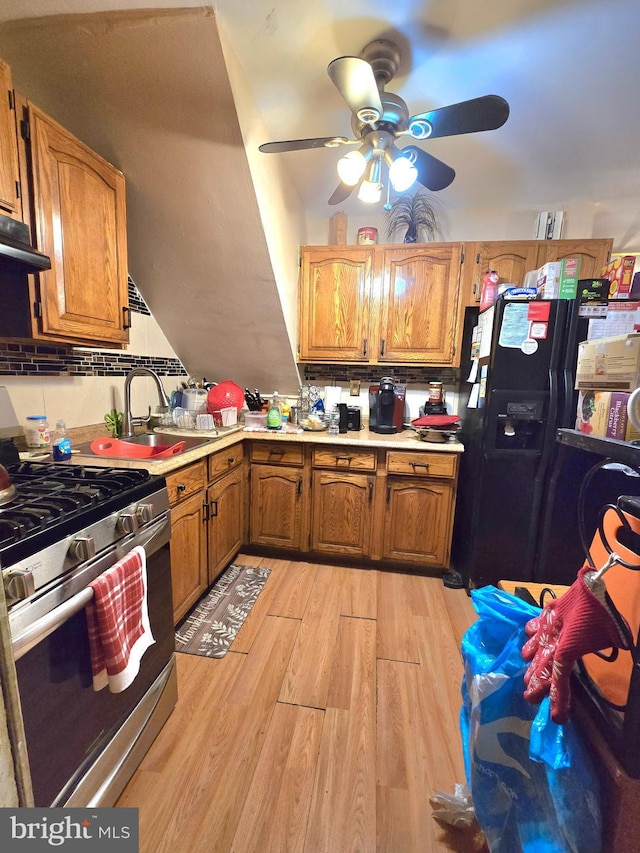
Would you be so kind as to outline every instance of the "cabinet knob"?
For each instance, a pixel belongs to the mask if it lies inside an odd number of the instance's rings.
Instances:
[[[176,489],[177,487],[177,492],[180,493],[184,492],[186,489],[186,485],[183,483],[178,483]]]

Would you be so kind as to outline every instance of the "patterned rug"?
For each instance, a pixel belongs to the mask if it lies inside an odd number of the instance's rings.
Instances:
[[[224,657],[252,608],[270,573],[271,569],[231,564],[211,589],[197,604],[179,626],[175,634],[176,651],[191,654],[216,658]]]

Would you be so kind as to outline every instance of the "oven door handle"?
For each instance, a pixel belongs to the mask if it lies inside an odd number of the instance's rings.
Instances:
[[[79,611],[86,606],[93,596],[93,590],[87,586],[77,593],[32,623],[14,637],[12,641],[13,658],[17,661]],[[142,532],[148,534],[143,537],[139,535],[131,540],[130,546],[139,545],[146,547],[161,534],[161,543],[167,541],[170,528],[170,522],[168,516],[161,519],[147,530]],[[113,563],[104,567],[106,572]],[[147,557],[154,552],[147,550]]]
[[[13,646],[14,660],[17,661],[40,642],[89,603],[93,596],[93,591],[91,587],[87,587],[39,619],[14,638],[12,645]]]

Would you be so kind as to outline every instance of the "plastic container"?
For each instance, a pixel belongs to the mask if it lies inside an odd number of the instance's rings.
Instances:
[[[193,413],[207,412],[207,400],[208,394],[207,390],[199,388],[187,388],[182,393],[182,407]]]
[[[257,429],[261,430],[266,429],[267,423],[267,413],[246,411],[244,414],[244,418],[245,428],[252,429]]]
[[[50,427],[45,415],[35,415],[26,417],[25,436],[28,448],[50,449],[51,445]]]
[[[66,423],[62,420],[57,421],[52,444],[53,461],[68,461],[71,457],[71,445],[70,438],[66,429]]]

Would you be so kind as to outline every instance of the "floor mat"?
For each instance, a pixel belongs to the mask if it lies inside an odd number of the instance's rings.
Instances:
[[[252,608],[270,573],[270,569],[266,568],[231,564],[211,589],[197,604],[179,626],[175,633],[176,651],[203,656],[218,658],[224,657]]]

